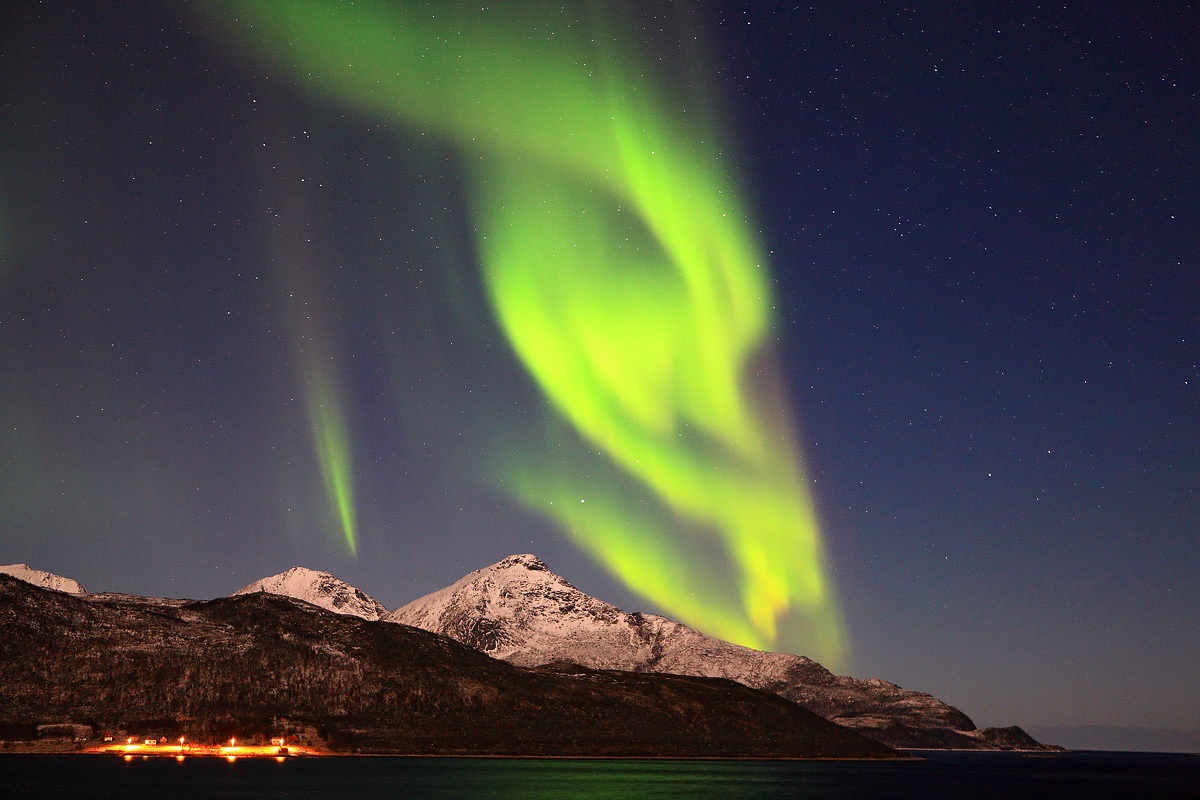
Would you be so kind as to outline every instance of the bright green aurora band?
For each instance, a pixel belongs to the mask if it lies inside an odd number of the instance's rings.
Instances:
[[[509,456],[496,478],[522,502],[548,516],[633,590],[689,624],[732,641],[763,649],[786,646],[837,666],[845,650],[842,622],[824,566],[818,526],[767,350],[771,294],[763,256],[718,149],[716,128],[702,102],[691,108],[652,83],[642,58],[598,3],[573,24],[559,8],[408,7],[382,2],[216,1],[246,40],[311,90],[367,115],[451,142],[460,153],[488,297],[511,346],[554,410],[615,477],[603,478],[586,464],[563,470],[527,456]],[[325,464],[338,447],[318,444]],[[315,431],[333,429],[314,419]]]

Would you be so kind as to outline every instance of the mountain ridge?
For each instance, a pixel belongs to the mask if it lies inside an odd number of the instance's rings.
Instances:
[[[343,616],[406,625],[446,637],[500,661],[526,668],[573,664],[592,670],[728,679],[790,700],[826,719],[896,748],[1055,750],[1040,743],[1018,727],[978,729],[964,712],[926,693],[909,690],[878,678],[862,679],[836,675],[805,656],[758,651],[720,640],[659,615],[626,611],[579,591],[533,554],[517,554],[473,572],[446,587],[418,598],[390,612],[366,593],[326,572],[299,567],[252,582],[230,597],[263,594],[290,598]],[[88,595],[76,581],[20,565],[10,565],[28,583],[127,608],[181,608],[195,601],[148,598],[110,593]]]
[[[412,625],[456,639],[496,658],[525,666],[564,661],[595,668],[727,678],[789,699],[826,718],[895,747],[953,749],[1049,749],[1017,727],[980,730],[964,712],[926,693],[909,690],[888,681],[837,676],[811,659],[798,655],[758,651],[708,636],[685,625],[657,615],[625,611],[583,593],[552,571],[533,554],[518,554],[475,571],[444,588],[407,603],[385,616],[384,620]]]
[[[408,626],[366,620],[268,592],[253,592],[207,601],[157,604],[118,596],[81,596],[43,589],[7,575],[0,575],[0,739],[35,738],[38,725],[77,725],[153,738],[183,736],[196,743],[279,735],[282,726],[312,730],[336,752],[445,755],[715,758],[897,758],[900,754],[774,696],[729,681],[584,669],[524,669],[492,658],[448,638]]]

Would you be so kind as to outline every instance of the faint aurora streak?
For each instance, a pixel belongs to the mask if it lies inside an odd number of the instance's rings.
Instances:
[[[828,577],[818,527],[772,362],[767,356],[771,295],[765,260],[719,151],[718,134],[701,99],[690,107],[652,82],[640,55],[594,5],[587,24],[573,23],[556,8],[483,10],[459,5],[418,12],[395,3],[216,1],[243,38],[311,90],[377,119],[446,138],[460,150],[488,298],[514,352],[578,441],[578,457],[564,469],[526,452],[506,459],[497,478],[524,503],[550,517],[633,590],[689,624],[748,646],[799,648],[833,666],[841,662],[846,638]]]
[[[306,233],[306,214],[302,198],[291,192],[280,197],[279,223],[272,229],[276,279],[282,290],[284,313],[310,436],[320,470],[328,507],[334,518],[327,523],[336,527],[351,555],[357,554],[357,529],[349,431],[329,323],[332,311],[322,299],[327,293],[322,291],[320,276],[313,263],[312,246]]]
[[[309,356],[301,358],[301,374],[304,385],[305,404],[309,419],[312,437],[329,502],[337,517],[337,521],[351,555],[357,553],[357,541],[349,442],[343,406],[328,371],[328,366]]]

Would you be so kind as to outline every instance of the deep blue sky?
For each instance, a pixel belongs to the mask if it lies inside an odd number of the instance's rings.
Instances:
[[[813,7],[723,4],[703,14],[711,71],[776,277],[779,345],[854,650],[853,674],[886,678],[957,704],[982,724],[1192,726],[1200,716],[1200,508],[1200,277],[1199,12],[1187,4],[974,7],[855,2]],[[468,441],[481,425],[521,430],[521,404],[535,399],[494,329],[476,282],[452,157],[310,97],[196,22],[183,6],[10,3],[0,22],[0,558],[72,576],[91,589],[213,597],[298,563],[331,571],[394,607],[512,552],[534,551],[582,589],[631,609],[654,610],[611,581],[552,528],[479,484]],[[354,560],[318,524],[322,494],[290,361],[288,289],[270,265],[272,236],[293,235],[305,229],[314,311],[342,358],[354,438],[362,543]],[[299,200],[281,188],[299,174],[309,187]]]
[[[1184,725],[1197,718],[1196,669],[1200,549],[1198,417],[1200,195],[1197,12],[1183,4],[1120,6],[989,8],[865,3],[723,13],[721,41],[758,199],[783,298],[783,338],[829,541],[835,549],[861,661],[872,674],[914,677],[971,707],[968,697],[988,696],[988,718],[1000,721],[1003,695],[1030,707],[1023,719]]]

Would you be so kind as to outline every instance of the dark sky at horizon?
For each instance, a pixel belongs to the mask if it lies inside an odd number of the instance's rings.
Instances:
[[[706,54],[775,279],[778,347],[852,648],[851,674],[882,677],[956,704],[981,724],[1187,727],[1200,717],[1200,325],[1200,155],[1200,12],[1192,4],[972,6],[859,2],[822,5],[716,4],[703,14]],[[486,486],[471,442],[481,428],[503,427],[520,448],[524,403],[535,401],[478,288],[459,173],[450,151],[310,96],[176,4],[16,3],[0,14],[0,563],[22,562],[80,580],[88,589],[213,598],[296,564],[330,571],[393,608],[513,552],[534,552],[581,589],[626,608],[653,611],[544,521]],[[291,359],[297,294],[338,353],[351,429],[360,541],[356,558],[326,535],[324,495]],[[277,241],[306,241],[295,255],[312,269],[284,280],[269,264]]]

